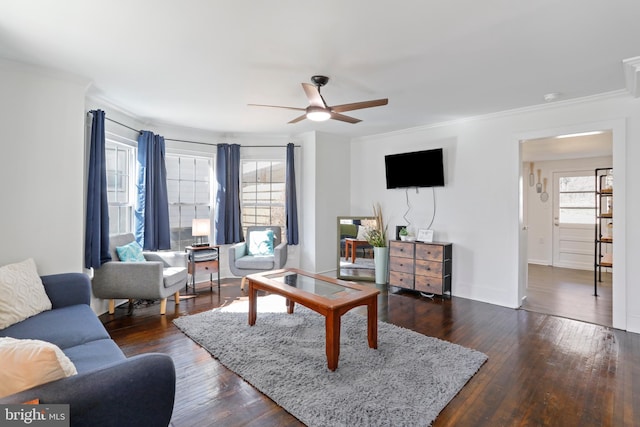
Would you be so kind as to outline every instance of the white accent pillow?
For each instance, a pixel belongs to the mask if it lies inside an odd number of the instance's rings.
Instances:
[[[273,230],[267,230],[257,231],[256,230],[252,231],[249,235],[249,247],[248,251],[249,255],[256,256],[266,256],[274,254],[274,235]]]
[[[53,344],[45,341],[25,339],[17,339],[9,337],[1,337],[0,342],[0,383],[0,398],[46,383],[77,374],[77,370],[73,364],[60,348]]]
[[[359,240],[367,240],[367,236],[369,231],[367,227],[360,225],[358,227],[358,231],[356,239]]]
[[[50,300],[47,295],[33,259],[27,259],[25,261],[0,267],[0,329],[4,329],[39,313],[51,309],[52,305]]]

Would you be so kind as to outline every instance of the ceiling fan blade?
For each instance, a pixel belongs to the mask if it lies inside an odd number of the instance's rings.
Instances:
[[[314,85],[306,83],[302,83],[303,90],[304,90],[307,97],[311,106],[316,106],[326,108],[327,106],[322,96],[321,95],[318,87]]]
[[[387,98],[383,99],[380,99],[368,101],[359,102],[339,105],[331,107],[332,111],[337,112],[345,112],[360,109],[368,108],[386,105],[388,104],[388,99]]]
[[[355,124],[361,122],[361,120],[356,118],[337,113],[333,110],[331,113],[331,119],[347,122],[353,124]]]
[[[291,124],[296,123],[305,119],[306,118],[306,114],[304,114],[288,122],[288,124]]]
[[[286,109],[300,111],[305,111],[305,108],[290,107],[284,106],[269,105],[259,104],[246,104],[249,106],[263,107],[274,108]]]

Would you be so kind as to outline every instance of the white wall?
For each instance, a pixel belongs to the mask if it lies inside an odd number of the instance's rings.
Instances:
[[[436,188],[437,215],[432,228],[436,231],[436,239],[453,243],[453,292],[455,296],[469,298],[510,307],[519,307],[518,283],[519,279],[519,185],[522,175],[520,145],[521,140],[591,129],[602,123],[607,129],[610,123],[623,123],[614,130],[613,154],[617,188],[616,207],[624,210],[614,229],[616,245],[614,284],[614,327],[640,332],[640,264],[632,261],[640,252],[640,219],[634,213],[640,209],[640,200],[637,196],[640,183],[640,168],[625,168],[640,160],[640,145],[634,143],[640,136],[640,100],[623,93],[613,93],[598,97],[502,113],[480,118],[356,139],[352,151],[351,197],[353,214],[368,213],[372,202],[380,201],[389,226],[403,223],[403,214],[406,209],[405,194],[402,190],[385,190],[383,155],[392,153],[442,147],[445,151],[445,188]],[[428,189],[421,189],[419,194],[409,191],[411,210],[409,214],[412,223],[421,226],[426,224],[434,205]],[[618,205],[622,194],[624,207]]]
[[[337,270],[338,227],[337,222],[337,216],[349,215],[348,209],[350,197],[349,168],[351,164],[349,139],[342,137],[318,132],[315,155],[316,165],[315,225],[316,243],[315,247],[316,255],[316,267],[314,271],[324,273]]]
[[[41,274],[82,271],[84,262],[84,181],[83,177],[84,159],[84,94],[88,81],[71,76],[58,74],[7,61],[0,60],[0,144],[2,151],[0,158],[0,198],[2,205],[0,228],[1,243],[0,248],[0,266],[33,257]]]
[[[343,215],[349,215],[350,184],[349,177],[350,153],[350,143],[346,138],[319,132],[304,133],[304,156],[301,173],[304,178],[302,190],[299,194],[302,200],[304,214],[302,218],[303,239],[302,244],[303,255],[301,268],[318,273],[325,273],[336,270],[337,264],[337,217]]]

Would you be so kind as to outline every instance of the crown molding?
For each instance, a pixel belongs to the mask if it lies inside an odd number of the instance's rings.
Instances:
[[[628,92],[635,98],[640,97],[640,56],[629,58],[622,60],[624,72],[626,87]]]
[[[467,117],[448,121],[408,128],[390,132],[353,138],[352,141],[369,141],[375,139],[416,133],[477,121],[509,117],[523,114],[551,110],[576,105],[583,104],[615,98],[623,96],[629,96],[627,90],[623,89],[612,91],[599,94],[559,101],[555,101],[551,103],[540,104],[481,115]]]
[[[149,121],[116,104],[107,97],[93,84],[87,89],[85,96],[86,100],[103,108],[107,108],[113,112],[115,112],[131,120],[136,122],[130,126],[142,126],[147,125]]]

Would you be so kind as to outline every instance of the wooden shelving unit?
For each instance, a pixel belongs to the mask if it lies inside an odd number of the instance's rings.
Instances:
[[[613,168],[597,168],[595,171],[596,205],[595,234],[594,269],[594,296],[598,296],[597,288],[598,282],[602,282],[602,268],[613,268],[613,258],[612,254],[613,244],[613,237],[612,233],[613,221]]]

